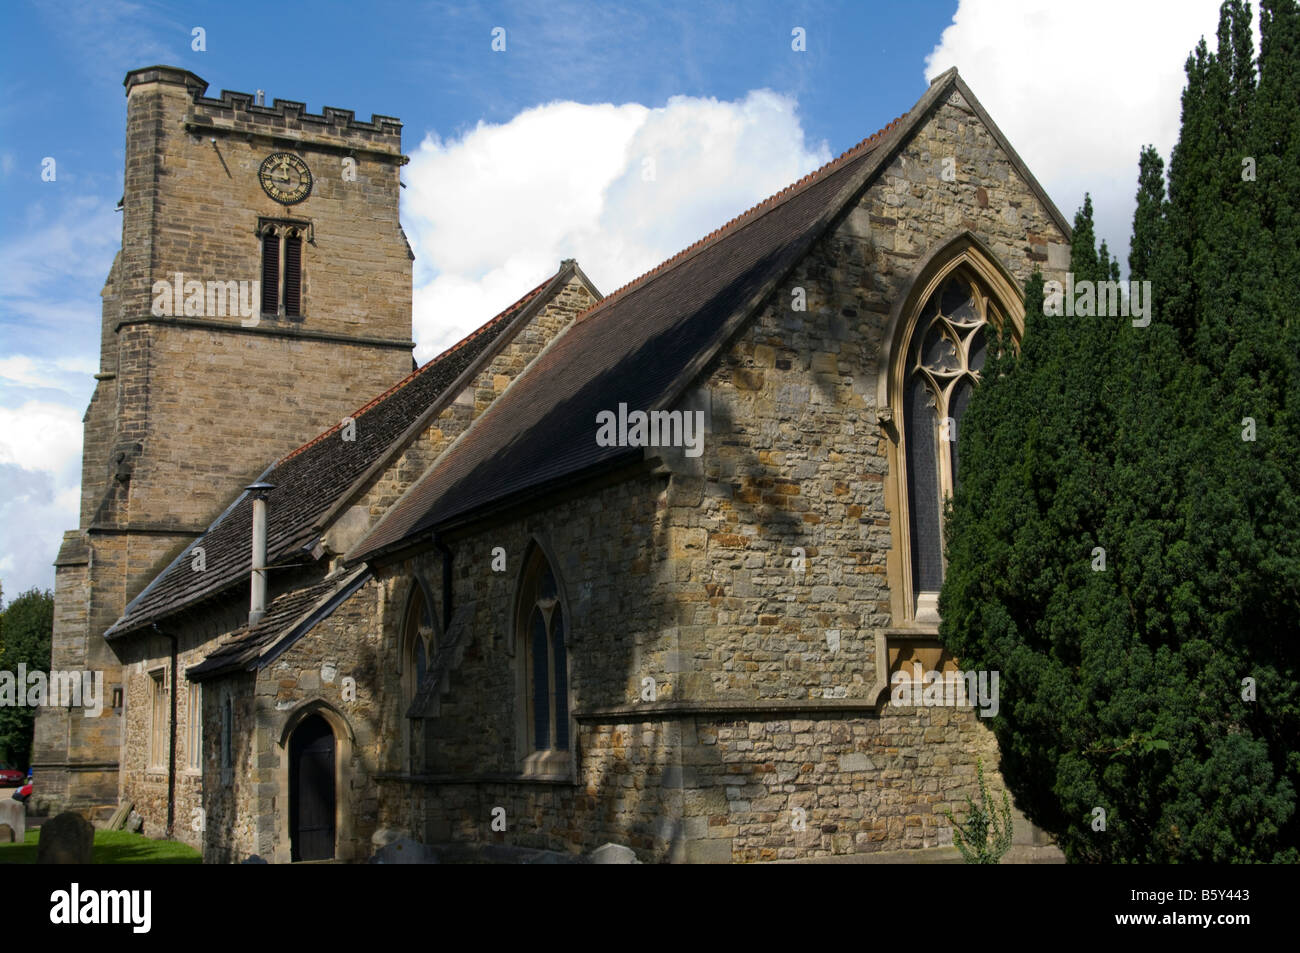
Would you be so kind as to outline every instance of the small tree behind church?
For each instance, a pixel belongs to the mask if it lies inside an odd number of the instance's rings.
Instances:
[[[33,588],[14,599],[0,611],[0,672],[10,672],[16,680],[20,665],[24,665],[26,671],[48,671],[50,662],[53,621],[53,598],[51,593]],[[5,698],[0,688],[0,760],[24,769],[29,764],[34,728],[35,708],[16,705],[16,687],[11,683],[15,698]]]
[[[1026,285],[1026,329],[1020,352],[989,360],[959,436],[963,472],[947,526],[948,571],[940,600],[941,636],[966,667],[1002,671],[1002,711],[994,721],[1006,783],[1029,818],[1056,836],[1068,858],[1077,861],[1299,861],[1300,715],[1300,453],[1300,330],[1300,109],[1300,18],[1294,0],[1264,2],[1257,75],[1246,5],[1232,0],[1222,7],[1216,54],[1202,42],[1188,60],[1180,138],[1170,160],[1166,194],[1163,164],[1153,149],[1142,152],[1129,278],[1151,282],[1152,321],[1137,327],[1126,317],[1046,317],[1041,276]],[[1096,247],[1087,200],[1074,228],[1071,267],[1076,281],[1113,276],[1115,264]]]

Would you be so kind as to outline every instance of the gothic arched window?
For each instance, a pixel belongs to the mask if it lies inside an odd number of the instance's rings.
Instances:
[[[414,769],[414,725],[405,716],[421,687],[436,646],[431,610],[422,587],[417,581],[413,588],[402,631],[400,666],[402,688],[400,716],[405,722],[406,753],[403,761]]]
[[[568,625],[555,574],[543,551],[534,545],[525,563],[517,605],[516,635],[522,687],[520,696],[525,767],[527,773],[552,774],[567,772],[571,742],[569,706]]]
[[[905,453],[911,589],[917,621],[937,621],[937,600],[944,574],[942,513],[945,499],[953,494],[960,474],[957,440],[962,418],[979,378],[989,347],[1006,321],[1002,311],[971,272],[959,267],[942,280],[922,305],[912,330],[902,371],[902,428]]]

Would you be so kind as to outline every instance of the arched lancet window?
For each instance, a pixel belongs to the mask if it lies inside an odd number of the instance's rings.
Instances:
[[[937,622],[937,603],[945,569],[942,547],[944,501],[955,492],[960,472],[957,442],[963,416],[979,379],[990,346],[995,344],[999,328],[1007,326],[1005,313],[973,270],[962,265],[952,270],[933,287],[916,314],[901,369],[901,405],[900,424],[904,459],[909,560],[907,565],[914,618],[919,622]]]
[[[417,581],[414,586],[403,625],[400,662],[402,690],[402,700],[399,715],[406,722],[405,731],[406,747],[404,761],[410,764],[414,756],[414,725],[405,716],[422,685],[436,646],[436,639],[431,610],[422,587]]]
[[[534,546],[526,559],[517,604],[516,634],[521,678],[522,735],[525,766],[527,773],[561,773],[567,769],[571,743],[568,684],[568,623],[553,569],[541,549]]]

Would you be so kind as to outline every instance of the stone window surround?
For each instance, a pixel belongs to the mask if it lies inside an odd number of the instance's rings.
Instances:
[[[519,780],[555,781],[577,783],[577,726],[573,714],[572,684],[573,656],[571,649],[574,642],[572,616],[563,580],[555,568],[559,564],[546,541],[538,534],[533,534],[525,551],[515,586],[514,610],[512,614],[513,638],[507,640],[508,653],[514,657],[516,684],[515,703],[516,759],[519,770]],[[569,697],[567,709],[569,749],[565,750],[549,749],[540,752],[534,749],[530,716],[532,700],[532,673],[528,670],[527,621],[533,605],[523,605],[532,587],[535,562],[538,556],[548,565],[556,586],[556,597],[566,629],[566,687]]]
[[[396,669],[401,687],[398,720],[402,725],[404,747],[397,757],[398,771],[415,773],[418,767],[412,762],[417,753],[415,734],[417,729],[416,719],[405,717],[420,687],[416,666],[415,650],[418,638],[424,645],[426,671],[432,664],[440,639],[430,591],[424,579],[417,574],[412,579],[405,609],[396,652]]]
[[[311,715],[320,715],[331,728],[335,741],[335,838],[334,859],[341,861],[355,860],[354,818],[356,813],[352,790],[352,764],[355,736],[351,725],[343,713],[322,698],[304,702],[286,715],[277,738],[273,736],[277,747],[278,765],[275,769],[275,786],[280,795],[276,801],[278,808],[271,811],[275,818],[277,838],[273,853],[274,863],[291,863],[291,835],[289,818],[290,776],[290,740],[295,729]]]
[[[203,765],[202,750],[202,684],[188,681],[187,706],[186,761],[182,773],[201,778]]]
[[[160,774],[165,775],[167,770],[166,760],[167,746],[165,736],[160,743],[159,732],[166,733],[167,721],[165,714],[160,723],[158,716],[158,706],[161,700],[164,704],[168,694],[168,678],[167,667],[163,665],[148,670],[149,715],[147,741],[146,776]]]
[[[963,231],[942,242],[915,268],[905,291],[895,302],[882,344],[877,397],[878,419],[887,437],[886,508],[890,519],[891,545],[887,561],[892,626],[889,635],[890,640],[903,635],[938,637],[937,601],[928,594],[916,594],[913,589],[903,405],[904,387],[908,378],[906,363],[908,347],[925,303],[959,268],[977,281],[980,292],[991,298],[996,308],[1010,322],[1013,339],[1020,340],[1024,329],[1024,303],[1016,281],[988,248],[969,231]]]
[[[265,252],[264,240],[268,233],[276,235],[278,252],[277,273],[278,287],[276,291],[277,310],[274,314],[263,310],[261,300],[257,301],[258,312],[263,319],[285,319],[296,322],[304,320],[307,312],[306,301],[306,270],[300,256],[298,279],[298,311],[292,315],[285,311],[286,237],[294,236],[300,239],[304,245],[314,245],[314,225],[311,220],[291,218],[259,216],[255,231],[259,244],[259,263]],[[263,266],[259,265],[259,276],[263,275]]]

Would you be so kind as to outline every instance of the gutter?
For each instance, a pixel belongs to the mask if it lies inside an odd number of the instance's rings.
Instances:
[[[170,684],[169,713],[169,726],[167,788],[167,816],[165,832],[167,840],[173,839],[175,812],[176,758],[176,734],[178,679],[178,638],[175,634],[163,632],[156,624],[151,625],[155,633],[169,640],[171,646],[169,680]]]

